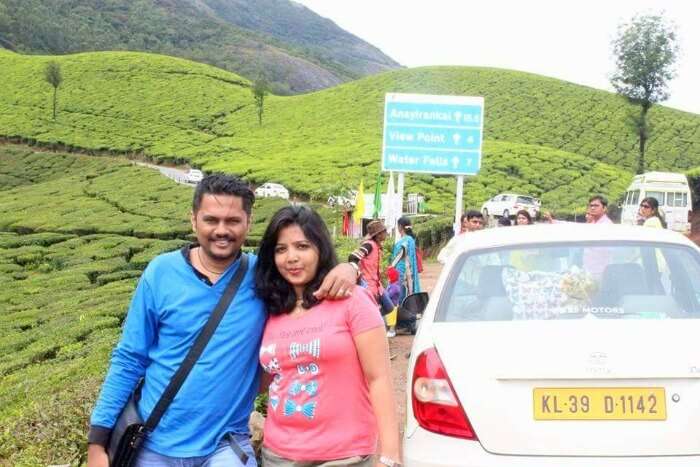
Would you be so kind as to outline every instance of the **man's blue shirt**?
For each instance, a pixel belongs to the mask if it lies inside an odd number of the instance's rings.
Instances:
[[[113,353],[110,367],[91,419],[91,426],[111,429],[140,377],[146,377],[138,407],[142,418],[147,418],[218,302],[231,278],[239,266],[240,259],[234,262],[213,286],[202,280],[180,250],[158,256],[148,266],[140,279],[126,319],[121,339]],[[227,432],[248,433],[248,420],[259,385],[258,352],[266,317],[263,303],[255,296],[254,275],[256,257],[249,254],[248,270],[233,301],[207,346],[153,433],[148,437],[145,446],[158,453],[174,457],[190,457],[207,455],[214,451],[219,440]]]

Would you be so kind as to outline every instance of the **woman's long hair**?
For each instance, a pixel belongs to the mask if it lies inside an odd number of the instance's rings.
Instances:
[[[292,225],[298,225],[306,237],[318,250],[319,258],[317,271],[313,279],[305,286],[303,294],[303,307],[309,308],[320,302],[311,294],[318,289],[327,273],[337,265],[338,261],[327,227],[321,217],[313,210],[305,206],[288,206],[280,209],[273,216],[261,240],[258,252],[258,259],[255,272],[256,290],[258,295],[266,305],[267,311],[271,314],[280,314],[290,312],[295,306],[297,298],[293,286],[284,279],[279,272],[275,263],[275,250],[281,230]]]
[[[640,205],[643,203],[647,203],[652,209],[652,215],[658,218],[663,228],[667,228],[667,224],[664,218],[659,209],[659,204],[658,200],[654,197],[647,197],[641,200]],[[643,225],[643,220],[642,223]]]

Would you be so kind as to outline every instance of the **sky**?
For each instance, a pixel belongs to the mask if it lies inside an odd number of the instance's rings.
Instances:
[[[611,43],[616,36],[619,25],[628,21],[636,14],[662,14],[676,25],[679,37],[680,52],[676,67],[677,76],[669,85],[670,97],[663,105],[700,114],[700,3],[696,0],[591,0],[583,1],[561,0],[489,0],[478,2],[467,0],[295,0],[322,16],[330,19],[342,28],[375,46],[406,67],[444,65],[487,66],[531,72],[601,89],[613,91],[608,79],[615,69]]]

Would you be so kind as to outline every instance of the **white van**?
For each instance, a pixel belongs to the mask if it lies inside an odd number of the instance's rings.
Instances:
[[[636,225],[640,201],[647,197],[653,197],[657,199],[661,210],[667,223],[668,228],[680,232],[690,232],[689,216],[692,210],[692,196],[686,176],[680,173],[660,172],[648,172],[643,174],[635,176],[626,193],[622,208],[621,224]]]

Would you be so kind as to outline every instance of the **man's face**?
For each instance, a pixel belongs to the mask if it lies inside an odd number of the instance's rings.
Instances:
[[[602,203],[599,199],[595,199],[590,201],[587,209],[587,213],[592,219],[596,221],[600,218],[606,213],[607,209]]]
[[[471,232],[483,229],[484,225],[483,224],[483,219],[480,217],[473,217],[468,219],[467,220],[467,231]]]
[[[202,198],[201,204],[197,212],[193,212],[191,217],[192,225],[202,252],[213,262],[223,262],[232,261],[238,253],[247,236],[250,225],[250,218],[243,208],[243,200],[239,196],[206,194]]]

